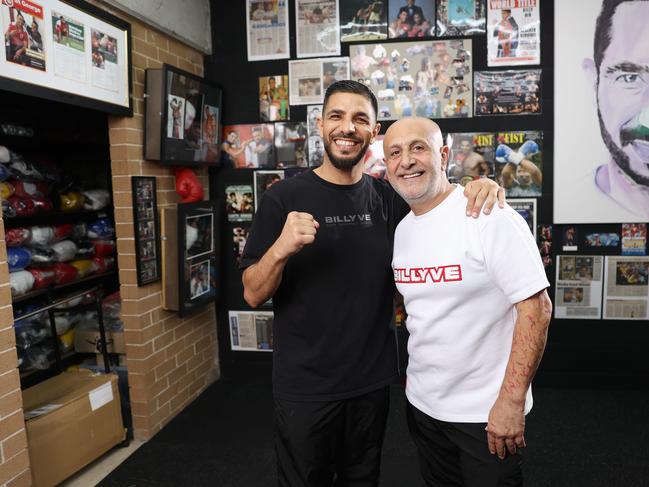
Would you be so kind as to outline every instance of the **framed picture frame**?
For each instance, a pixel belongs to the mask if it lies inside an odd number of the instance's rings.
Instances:
[[[136,262],[138,286],[143,286],[157,281],[161,279],[160,227],[157,213],[156,178],[152,177],[132,176],[132,187],[134,233],[136,252]]]
[[[30,38],[29,47],[25,50],[16,50],[22,41],[6,40],[4,56],[0,56],[0,89],[90,108],[121,116],[133,116],[131,41],[131,24],[98,7],[81,0],[36,0],[31,2],[6,1],[0,2],[0,22],[3,32],[9,32],[18,39],[25,37]]]
[[[177,221],[178,243],[178,293],[179,305],[178,309],[180,316],[185,316],[215,300],[218,295],[218,270],[219,240],[216,234],[216,229],[220,221],[220,208],[218,200],[212,200],[193,203],[178,203]]]
[[[222,91],[219,86],[193,74],[166,64],[160,69],[147,69],[145,75],[146,94],[145,99],[145,134],[144,153],[146,159],[158,161],[162,164],[194,166],[216,165],[220,162]]]

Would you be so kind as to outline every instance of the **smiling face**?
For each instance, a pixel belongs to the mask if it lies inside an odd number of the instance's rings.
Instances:
[[[353,93],[337,92],[330,96],[323,110],[323,117],[317,121],[326,154],[324,158],[324,164],[330,163],[339,170],[350,171],[363,158],[369,144],[373,142],[380,128],[380,124],[376,124],[376,117],[371,102],[363,96]]]
[[[649,16],[649,1],[626,2],[618,6],[612,19],[610,41],[598,70],[597,91],[598,113],[602,137],[612,157],[619,167],[638,184],[649,186],[649,45],[646,41],[649,37],[649,24],[646,20]]]
[[[423,118],[404,118],[391,126],[386,133],[384,140],[385,160],[389,182],[393,187],[411,207],[416,214],[420,214],[435,206],[435,202],[449,187],[446,172],[448,161],[448,147],[444,146],[439,126],[430,120]]]

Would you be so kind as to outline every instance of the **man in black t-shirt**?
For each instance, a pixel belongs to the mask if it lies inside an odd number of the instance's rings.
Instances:
[[[325,95],[322,119],[317,120],[325,151],[322,166],[287,180],[279,181],[267,190],[262,198],[241,259],[245,300],[254,308],[273,298],[274,318],[273,390],[275,403],[276,449],[280,486],[330,487],[335,486],[378,486],[381,448],[389,404],[389,385],[397,376],[394,333],[390,331],[394,290],[391,262],[394,229],[409,208],[386,182],[363,174],[363,155],[379,133],[376,98],[365,85],[352,81],[340,81],[331,85]],[[500,189],[491,181],[484,179],[471,184],[470,212],[476,217],[485,199],[490,210]]]

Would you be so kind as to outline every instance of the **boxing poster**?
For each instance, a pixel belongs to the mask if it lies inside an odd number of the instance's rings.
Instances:
[[[19,1],[7,0],[2,0],[1,9],[2,22],[5,42],[5,59],[9,63],[41,71],[46,71],[46,49],[44,39],[45,35],[44,8],[41,4],[26,0]]]
[[[474,78],[475,90],[474,88],[475,98],[474,104],[475,110],[475,116],[506,115],[541,114],[541,70],[509,70],[507,71],[490,71],[476,72]]]
[[[438,37],[481,35],[485,33],[485,0],[437,0],[437,28],[436,32]]]
[[[487,32],[488,66],[492,67],[503,66],[530,65],[540,64],[540,52],[541,48],[540,37],[541,23],[540,25],[539,6],[540,0],[487,0],[488,11],[487,16]]]
[[[339,5],[337,0],[295,0],[296,22],[296,49],[298,58],[324,56],[340,55]]]
[[[570,255],[572,256],[559,255],[557,258],[555,296],[554,304],[555,318],[564,319],[601,319],[601,305],[603,289],[603,256]]]
[[[348,42],[386,39],[388,30],[387,21],[387,2],[380,0],[341,0],[340,9],[341,20],[340,24],[341,38],[341,42]]]
[[[379,106],[379,120],[393,120],[414,115],[429,118],[463,118],[472,116],[472,95],[471,40],[459,39],[446,41],[421,41],[394,43],[358,44],[350,46],[350,59],[352,79],[362,82],[371,88],[377,98]]]
[[[531,198],[529,199],[513,199],[508,201],[508,204],[525,220],[536,241],[536,222],[537,220],[536,199]]]
[[[603,319],[630,320],[645,320],[649,318],[649,257],[639,257],[607,256],[605,266],[605,281],[604,312]]]
[[[598,0],[572,0],[556,6],[554,19],[555,73],[554,92],[554,220],[558,223],[619,223],[649,220],[649,99],[647,95],[649,82],[649,2],[614,2]]]
[[[435,37],[435,0],[417,0],[416,2],[405,0],[393,0],[389,2],[388,31],[389,38],[395,38],[408,39],[412,40],[427,37]]]

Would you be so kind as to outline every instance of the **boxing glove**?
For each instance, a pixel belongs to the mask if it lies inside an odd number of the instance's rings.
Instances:
[[[12,218],[16,216],[16,212],[15,210],[8,200],[6,200],[2,199],[2,213],[4,218]]]
[[[79,278],[83,278],[93,274],[98,271],[98,265],[90,259],[77,259],[70,262],[70,264],[77,269]]]
[[[58,224],[53,227],[53,241],[58,242],[67,239],[71,237],[73,232],[73,224]]]
[[[34,279],[33,289],[40,289],[48,287],[54,284],[56,276],[53,269],[45,269],[30,268],[26,270],[31,273]]]
[[[537,143],[533,140],[529,139],[524,142],[518,150],[519,153],[526,157],[528,157],[538,153],[539,151],[539,147]]]
[[[112,221],[108,218],[101,218],[92,222],[87,225],[87,237],[93,239],[101,239],[112,238],[115,232],[114,227]]]
[[[5,242],[8,247],[17,247],[29,242],[32,236],[30,228],[19,227],[5,230]]]
[[[97,257],[105,257],[113,255],[115,251],[115,240],[98,239],[93,241],[94,249],[94,255]]]
[[[14,272],[24,270],[31,262],[31,253],[29,249],[25,247],[8,247],[7,250],[7,260],[9,272]]]
[[[0,197],[5,200],[9,199],[9,198],[15,194],[15,189],[14,185],[9,182],[3,181],[4,182],[0,182]]]
[[[7,200],[12,209],[15,216],[20,217],[27,216],[31,216],[37,213],[38,209],[36,207],[33,199],[24,198],[20,198],[16,196],[13,196]]]
[[[76,240],[82,239],[86,237],[87,235],[87,227],[85,223],[78,223],[73,225],[72,231],[70,237],[71,239]]]
[[[0,165],[0,181],[3,181],[11,177],[12,175],[10,171],[5,165],[1,164]]]
[[[115,264],[115,257],[96,257],[92,259],[94,264],[96,264],[97,268],[97,273],[100,274],[107,272],[113,268]]]
[[[85,197],[84,208],[88,210],[100,210],[106,207],[110,202],[110,194],[107,190],[101,189],[97,189],[93,190],[83,191],[83,196]]]
[[[48,247],[32,247],[31,250],[31,262],[32,266],[46,266],[50,265],[54,263],[56,259],[55,255],[52,249]]]
[[[7,147],[0,145],[0,163],[5,163],[10,162],[11,158],[9,149]]]
[[[52,266],[52,270],[54,270],[55,274],[55,282],[57,285],[70,283],[76,280],[78,275],[78,270],[73,266],[69,264],[65,263],[57,263]]]
[[[21,179],[32,180],[41,180],[44,178],[40,172],[32,163],[24,161],[20,156],[13,154],[10,165],[11,172],[17,177]]]
[[[31,228],[31,234],[30,245],[37,246],[48,246],[54,243],[55,231],[53,227],[49,226],[35,226]]]
[[[84,208],[84,204],[85,200],[83,196],[80,192],[75,192],[71,191],[60,195],[60,206],[61,210],[65,212],[78,211]]]
[[[11,292],[12,296],[19,296],[23,295],[32,290],[34,283],[34,278],[30,272],[22,270],[24,271],[19,271],[10,273],[10,282]]]
[[[49,192],[49,188],[47,184],[42,182],[29,182],[18,180],[11,180],[12,183],[15,189],[15,193],[17,196],[24,197],[42,198]]]
[[[496,161],[500,163],[511,163],[517,165],[523,160],[524,156],[520,153],[516,152],[507,145],[505,144],[500,144],[497,148],[495,154]]]
[[[179,168],[175,170],[176,180],[176,192],[181,198],[181,203],[188,203],[202,201],[204,196],[203,187],[193,171],[188,168]]]
[[[77,245],[73,241],[69,240],[63,240],[52,245],[51,248],[55,255],[56,262],[66,262],[72,260],[76,256],[77,252]]]

